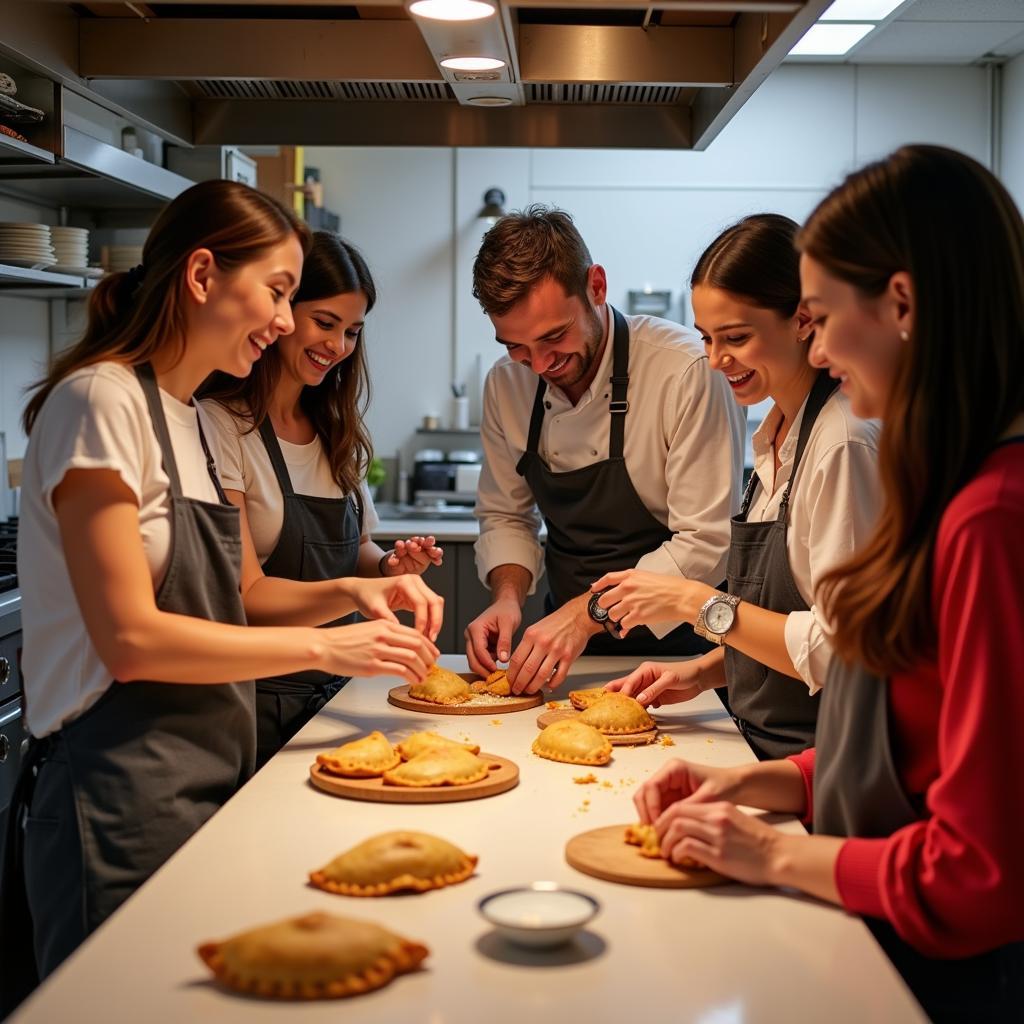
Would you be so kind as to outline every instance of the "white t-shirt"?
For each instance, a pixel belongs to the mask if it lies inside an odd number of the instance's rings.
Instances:
[[[216,401],[207,399],[200,403],[204,413],[204,424],[209,423],[211,428],[207,435],[223,488],[244,493],[250,532],[260,563],[264,563],[277,545],[283,525],[284,500],[271,460],[258,430],[250,430],[251,423],[243,417],[235,416]],[[328,498],[341,498],[342,491],[332,476],[329,463],[318,436],[309,444],[294,444],[278,437],[293,489],[296,494]],[[359,501],[363,509],[362,533],[368,536],[380,521],[364,482],[360,487]]]
[[[877,443],[880,426],[877,420],[861,420],[851,412],[848,399],[837,390],[826,402],[812,428],[790,495],[787,551],[795,585],[811,610],[788,614],[785,627],[786,646],[791,659],[813,695],[824,682],[832,655],[827,621],[813,599],[822,576],[852,555],[872,535],[883,500],[877,469]],[[747,518],[750,523],[777,520],[781,501],[790,477],[806,403],[806,399],[779,449],[780,467],[775,476],[773,441],[781,415],[775,406],[752,437],[758,485]]]
[[[140,532],[155,591],[161,583],[169,561],[171,535],[169,485],[142,388],[132,368],[106,361],[77,371],[60,382],[47,399],[35,423],[24,460],[18,559],[24,639],[23,663],[27,722],[33,735],[41,737],[62,727],[96,702],[112,681],[90,638],[72,588],[52,500],[53,492],[70,469],[114,469],[138,500]],[[199,437],[197,410],[162,391],[160,395],[185,497],[218,502]]]

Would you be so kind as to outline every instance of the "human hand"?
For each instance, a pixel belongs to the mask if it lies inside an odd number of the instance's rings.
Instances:
[[[579,598],[572,600],[527,628],[509,663],[508,678],[513,694],[533,693],[546,686],[553,691],[564,681],[572,664],[581,654],[591,636],[602,628],[579,611],[580,604],[589,598],[586,594]]]
[[[474,673],[485,676],[498,669],[498,661],[505,662],[509,660],[513,636],[521,623],[522,613],[519,602],[512,598],[502,598],[493,603],[466,627],[464,635],[469,666]]]
[[[412,574],[421,575],[430,565],[441,566],[443,558],[443,549],[437,545],[433,536],[417,536],[402,540],[396,540],[394,548],[382,562],[381,567],[383,576],[392,577],[404,574]]]
[[[783,836],[779,831],[757,818],[742,812],[732,803],[725,801],[701,802],[691,798],[676,802],[666,809],[654,823],[663,855],[672,863],[685,863],[684,858],[692,858],[714,871],[750,885],[768,885],[773,884],[775,856]]]
[[[377,619],[372,621],[315,630],[316,640],[324,645],[321,667],[324,671],[337,675],[358,676],[397,675],[412,683],[420,682],[440,655],[436,646],[420,632],[387,619]]]
[[[604,689],[616,691],[635,697],[642,705],[657,707],[662,705],[688,701],[700,695],[703,691],[699,683],[700,671],[697,658],[684,662],[672,663],[644,662],[628,675],[610,681]]]
[[[350,594],[360,613],[368,618],[398,622],[394,610],[407,610],[413,612],[415,629],[432,641],[437,639],[443,620],[444,599],[429,588],[418,575],[405,574],[393,577],[371,578],[353,577],[348,581]]]
[[[693,622],[706,596],[697,603],[696,596],[704,590],[709,597],[713,590],[704,584],[681,577],[633,569],[607,573],[591,585],[591,593],[603,592],[597,601],[598,605],[609,610],[609,618],[619,625],[622,636],[626,636],[633,627],[683,620]]]
[[[741,780],[738,769],[733,767],[716,767],[689,762],[681,759],[671,759],[640,786],[634,794],[633,801],[641,821],[647,824],[654,823],[669,808],[680,801],[688,799],[694,802],[718,801],[735,798]]]

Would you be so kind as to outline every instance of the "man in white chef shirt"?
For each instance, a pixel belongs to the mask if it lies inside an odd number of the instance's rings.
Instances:
[[[486,234],[474,266],[474,292],[507,352],[491,369],[485,383],[481,432],[484,458],[475,511],[481,527],[475,555],[480,579],[492,590],[493,604],[466,627],[467,656],[474,672],[490,673],[506,660],[514,693],[559,686],[582,652],[659,656],[707,651],[688,625],[667,621],[617,640],[588,586],[607,571],[634,567],[718,585],[724,577],[732,514],[739,505],[744,422],[723,375],[711,371],[698,334],[678,324],[649,316],[624,316],[607,304],[607,282],[568,214],[539,205],[503,218]],[[548,614],[528,627],[514,651],[511,639],[521,623],[523,604],[545,569],[549,585]],[[542,517],[548,531],[545,545],[538,539]]]

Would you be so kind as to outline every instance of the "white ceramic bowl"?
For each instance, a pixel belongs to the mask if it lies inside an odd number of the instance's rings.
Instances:
[[[564,888],[553,882],[538,882],[532,884],[498,891],[483,898],[478,905],[479,912],[507,940],[519,945],[539,948],[555,946],[569,941],[576,932],[596,916],[601,906],[595,898],[578,891]]]

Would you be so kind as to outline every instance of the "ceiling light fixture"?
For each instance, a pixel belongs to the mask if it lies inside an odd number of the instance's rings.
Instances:
[[[794,47],[789,52],[789,56],[843,56],[857,43],[876,27],[870,24],[818,23],[812,26]]]
[[[446,58],[440,61],[441,66],[452,70],[469,71],[491,71],[505,67],[505,61],[496,58],[475,56],[456,56]]]
[[[410,13],[420,17],[444,21],[469,21],[485,19],[495,14],[495,6],[485,0],[415,0],[409,7]]]
[[[510,97],[497,95],[483,95],[469,98],[465,102],[471,105],[483,107],[504,107],[511,106],[513,101]]]
[[[834,0],[831,6],[820,16],[819,21],[826,22],[836,22],[864,21],[879,22],[888,17],[895,9],[903,4],[905,0]]]

